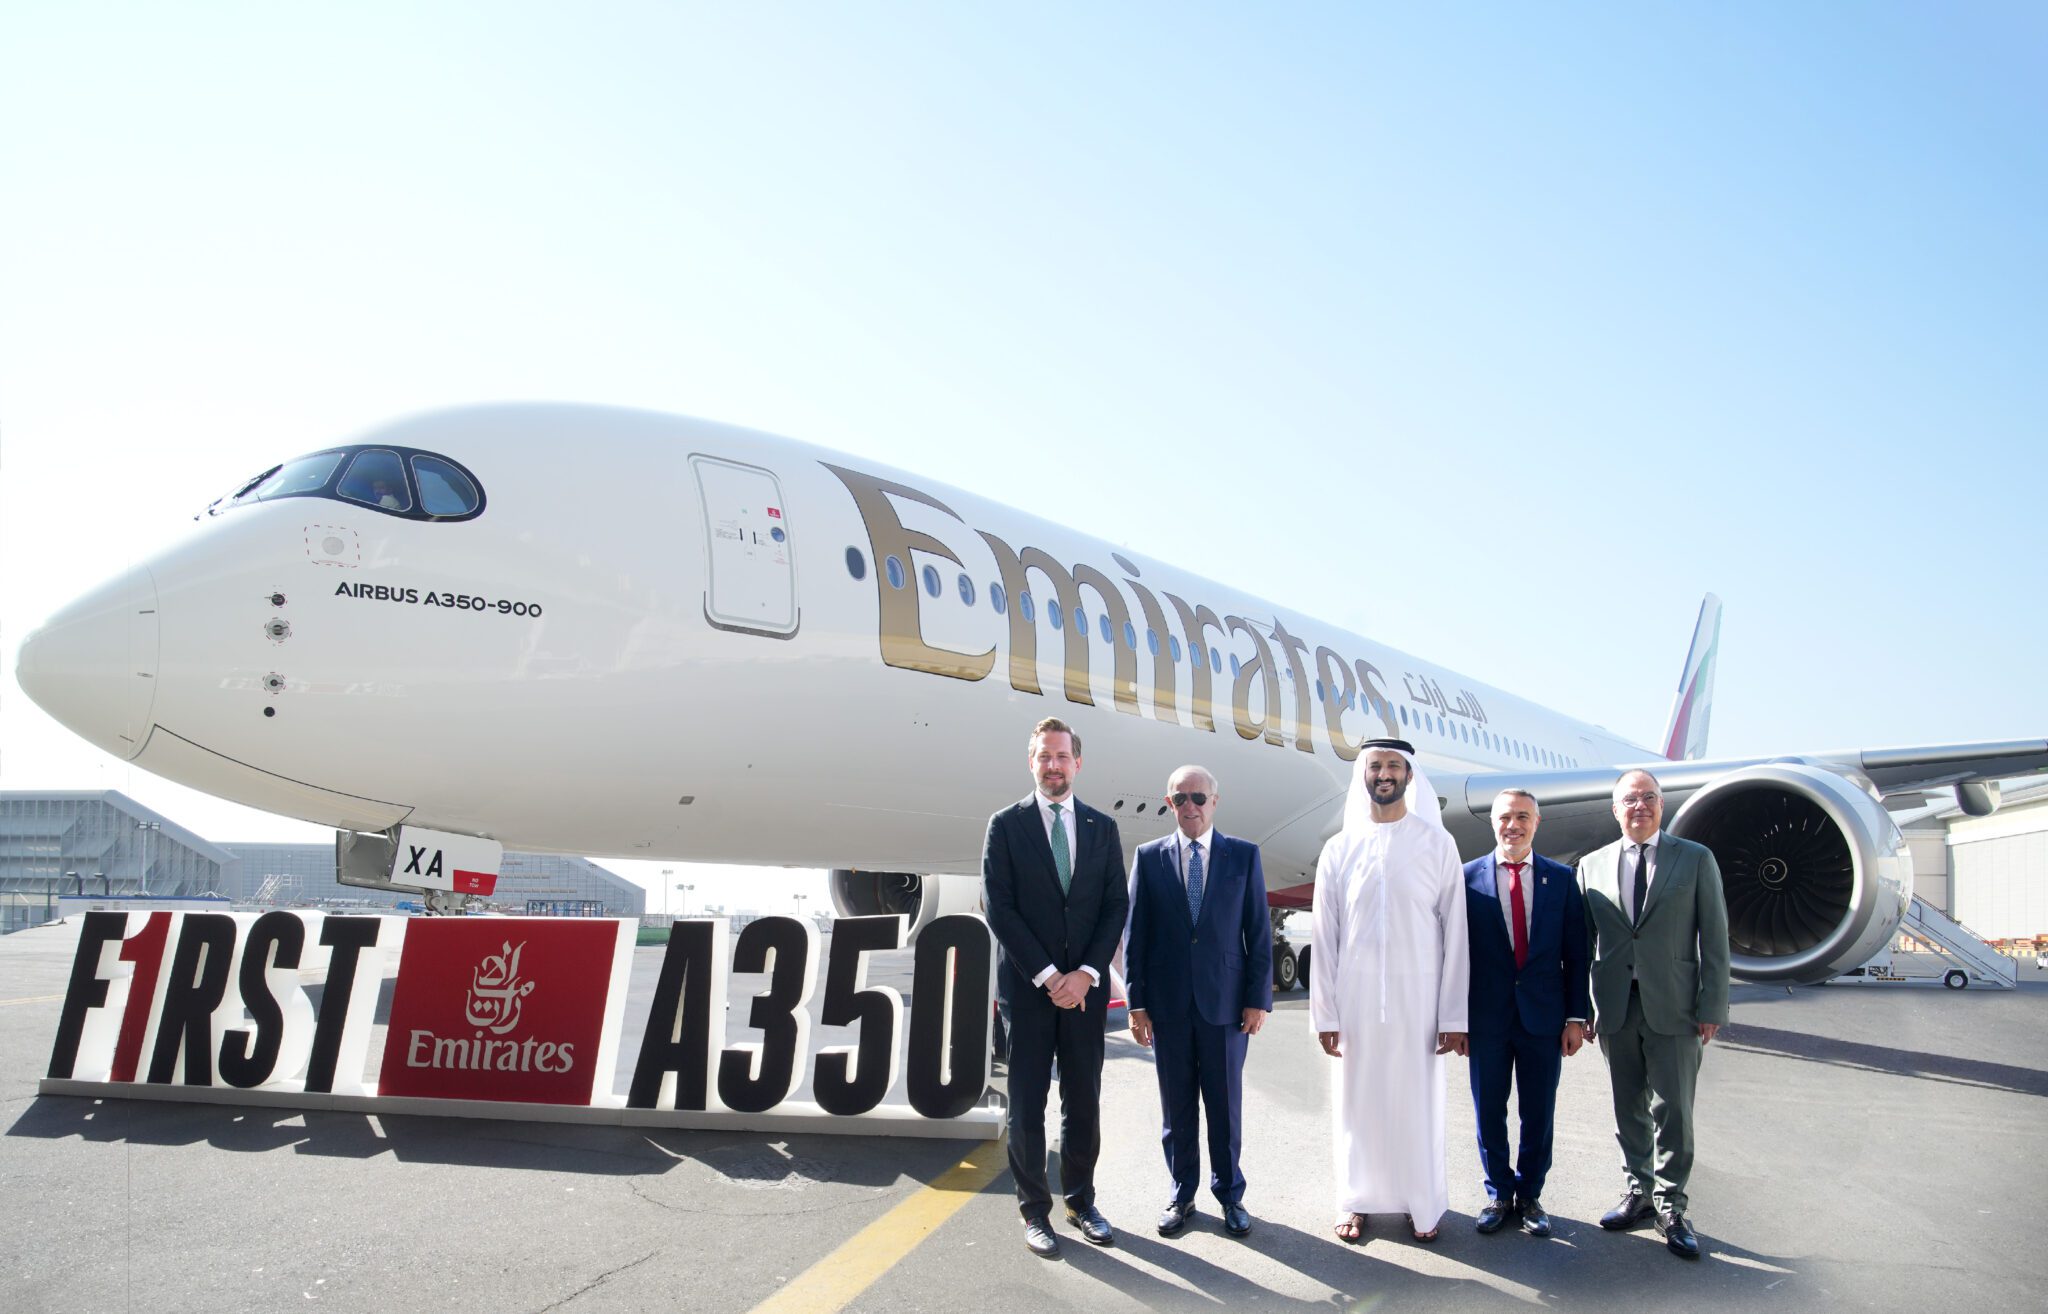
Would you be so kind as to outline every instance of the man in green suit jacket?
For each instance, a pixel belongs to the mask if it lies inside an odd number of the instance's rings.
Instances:
[[[1684,1258],[1698,1258],[1698,1241],[1686,1217],[1686,1185],[1694,1158],[1693,1108],[1696,1079],[1704,1047],[1728,1018],[1729,940],[1721,876],[1714,855],[1702,845],[1661,832],[1663,801],[1658,781],[1645,771],[1629,771],[1615,785],[1613,807],[1623,838],[1583,857],[1577,865],[1590,944],[1596,1040],[1606,1058],[1629,1192],[1600,1220],[1603,1229],[1624,1230],[1652,1212],[1670,1250]]]

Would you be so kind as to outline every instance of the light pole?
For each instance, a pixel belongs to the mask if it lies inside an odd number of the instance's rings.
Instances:
[[[694,883],[678,883],[673,887],[683,894],[681,910],[675,915],[679,918],[687,918],[688,893],[695,889]]]
[[[162,823],[158,821],[139,821],[136,826],[141,835],[141,869],[138,876],[138,896],[147,896],[147,884],[150,832],[161,830]]]

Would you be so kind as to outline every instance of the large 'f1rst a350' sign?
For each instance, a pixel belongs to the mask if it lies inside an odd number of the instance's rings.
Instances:
[[[409,918],[278,911],[260,914],[141,911],[86,913],[48,1072],[54,1082],[230,1088],[283,1093],[705,1112],[812,1111],[790,1097],[808,1083],[817,1111],[850,1119],[876,1111],[901,1074],[910,1108],[927,1119],[954,1119],[979,1105],[988,1080],[992,945],[985,923],[967,915],[937,919],[917,937],[909,1018],[899,991],[866,982],[872,955],[902,948],[906,919],[886,915],[838,920],[821,963],[821,936],[810,921],[772,916],[749,923],[734,940],[724,919],[676,922],[665,952],[626,1093],[614,1090],[636,924],[619,919]],[[728,977],[734,972],[766,975],[745,1013],[727,1011]],[[392,961],[398,964],[374,1075],[369,1061],[383,984]],[[811,1050],[812,1025],[848,1029],[852,1042]]]

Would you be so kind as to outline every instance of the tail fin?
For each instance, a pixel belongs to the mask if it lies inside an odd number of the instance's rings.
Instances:
[[[1710,593],[1704,597],[1695,630],[1676,693],[1663,749],[1666,760],[1699,760],[1706,754],[1722,609],[1721,599]]]

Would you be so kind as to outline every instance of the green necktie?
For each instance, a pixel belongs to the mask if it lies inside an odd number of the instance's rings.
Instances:
[[[1069,892],[1071,883],[1071,858],[1066,828],[1061,817],[1063,804],[1055,803],[1049,805],[1054,818],[1051,833],[1051,843],[1056,869],[1063,894]]]

